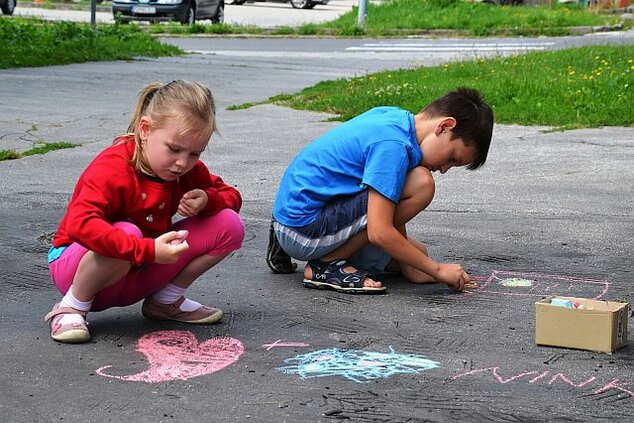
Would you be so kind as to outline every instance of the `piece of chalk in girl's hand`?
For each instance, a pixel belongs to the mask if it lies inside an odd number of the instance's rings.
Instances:
[[[188,235],[188,231],[186,230],[180,230],[176,232],[178,237],[170,241],[171,246],[172,245],[176,245],[180,244],[184,242]]]

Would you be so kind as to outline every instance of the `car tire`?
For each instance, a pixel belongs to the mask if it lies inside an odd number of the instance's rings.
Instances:
[[[0,8],[2,10],[2,14],[8,15],[12,15],[14,11],[16,4],[16,0],[5,0],[7,1],[3,3]]]
[[[220,4],[217,11],[216,15],[211,19],[212,24],[222,24],[224,21],[224,4]]]
[[[194,2],[190,2],[186,13],[183,18],[181,22],[182,25],[193,25],[195,22],[196,15]]]
[[[315,7],[315,3],[314,3],[310,0],[291,0],[291,4],[293,8],[300,9],[311,9]]]

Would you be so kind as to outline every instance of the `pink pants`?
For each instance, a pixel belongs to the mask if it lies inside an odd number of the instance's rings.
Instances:
[[[175,278],[191,260],[203,255],[217,256],[229,253],[240,248],[244,237],[244,225],[238,213],[230,209],[225,209],[210,217],[197,216],[184,219],[174,224],[170,229],[174,231],[184,229],[189,231],[187,242],[191,248],[184,252],[176,263],[168,264],[147,263],[142,267],[133,266],[129,273],[116,283],[99,292],[93,300],[91,311],[100,311],[108,308],[126,306],[133,304],[159,291]],[[59,258],[48,264],[53,282],[62,294],[66,294],[72,283],[81,260],[89,250],[77,243],[72,243]],[[142,237],[140,230],[131,222],[118,222],[113,225],[119,227],[129,234]]]

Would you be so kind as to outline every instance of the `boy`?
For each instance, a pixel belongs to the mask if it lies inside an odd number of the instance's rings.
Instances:
[[[472,171],[483,165],[487,156],[493,128],[493,112],[476,89],[460,88],[435,100],[415,115],[397,107],[376,107],[338,126],[312,142],[295,157],[282,177],[273,210],[273,218],[266,263],[276,273],[292,273],[295,267],[288,256],[308,262],[303,272],[305,287],[334,289],[343,292],[382,292],[387,288],[369,276],[386,270],[401,272],[410,282],[421,283],[439,281],[460,292],[470,278],[461,265],[438,263],[429,257],[425,246],[407,236],[406,223],[427,207],[433,199],[435,187],[432,171],[447,172],[450,168],[465,166]]]

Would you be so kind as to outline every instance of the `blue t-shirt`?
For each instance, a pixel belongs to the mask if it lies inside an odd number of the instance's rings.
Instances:
[[[278,190],[273,210],[273,216],[279,222],[287,226],[298,227],[306,225],[312,222],[326,203],[335,196],[356,194],[369,186],[393,202],[398,203],[407,173],[422,162],[422,154],[415,135],[414,116],[408,111],[395,107],[376,107],[336,127],[312,142],[301,151],[290,164],[283,176]]]

